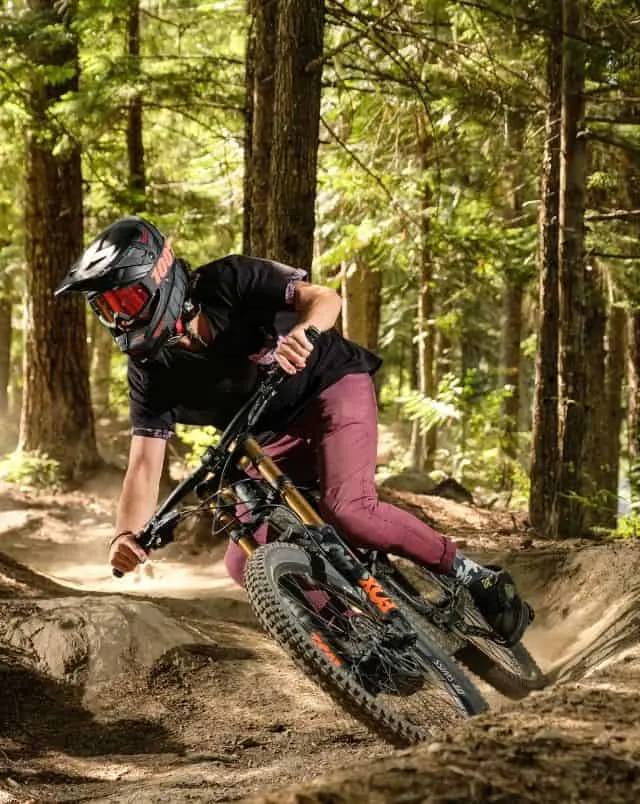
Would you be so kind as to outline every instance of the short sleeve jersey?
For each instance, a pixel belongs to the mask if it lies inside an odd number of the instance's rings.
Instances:
[[[128,367],[130,410],[133,434],[153,437],[170,438],[176,422],[224,428],[255,388],[265,367],[274,362],[273,353],[279,336],[286,334],[296,323],[297,316],[293,308],[293,290],[295,282],[305,277],[305,272],[272,261],[230,254],[194,270],[191,279],[191,297],[207,317],[214,339],[205,349],[195,352],[176,345],[167,350],[167,363],[153,362],[142,367],[130,359]],[[299,414],[306,404],[324,389],[350,373],[375,373],[382,361],[369,351],[341,337],[336,329],[321,334],[304,370],[287,379],[265,413],[261,426],[265,431],[280,432]]]

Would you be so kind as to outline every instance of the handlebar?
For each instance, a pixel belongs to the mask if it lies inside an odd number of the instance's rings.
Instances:
[[[232,419],[223,432],[217,447],[209,446],[202,457],[200,465],[173,490],[142,529],[136,536],[136,541],[145,551],[161,546],[168,541],[167,537],[174,529],[179,519],[179,513],[171,510],[175,505],[199,485],[219,462],[221,453],[227,453],[241,429],[249,431],[254,427],[282,384],[290,375],[277,365],[259,384],[257,388]],[[322,332],[315,327],[310,325],[305,331],[305,335],[314,348]],[[113,567],[112,573],[114,577],[121,578],[125,574]]]

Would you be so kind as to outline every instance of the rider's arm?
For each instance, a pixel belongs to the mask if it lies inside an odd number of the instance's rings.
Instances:
[[[331,288],[300,282],[295,283],[294,308],[298,314],[298,321],[295,327],[280,342],[276,350],[275,355],[280,366],[289,374],[293,374],[303,369],[313,347],[304,334],[306,329],[312,326],[323,332],[333,327],[340,312],[341,306],[341,299],[338,293]]]
[[[342,301],[340,295],[332,288],[310,284],[299,281],[295,283],[294,300],[294,308],[299,315],[298,326],[305,328],[313,326],[322,332],[327,330],[334,326],[340,312]]]
[[[132,571],[138,563],[146,560],[146,553],[135,541],[132,535],[138,532],[152,515],[156,507],[166,445],[165,439],[133,435],[131,443],[127,470],[124,478],[116,516],[116,537],[111,546],[109,558],[111,565],[123,572]]]

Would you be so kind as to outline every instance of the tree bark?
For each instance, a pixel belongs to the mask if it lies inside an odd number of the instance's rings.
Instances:
[[[129,167],[128,183],[133,209],[143,209],[145,205],[146,182],[145,171],[145,157],[143,139],[143,111],[142,96],[140,91],[136,91],[129,103],[127,126],[127,147]],[[134,83],[139,79],[140,69],[140,0],[129,0],[128,15],[128,56],[130,75],[130,80]]]
[[[502,416],[500,442],[502,465],[500,485],[502,491],[509,492],[513,491],[514,465],[518,458],[518,443],[520,404],[520,372],[522,325],[523,317],[522,312],[524,293],[524,285],[522,280],[515,277],[506,281],[503,298],[501,385],[505,393],[502,405]]]
[[[585,59],[583,12],[583,0],[563,0],[563,26],[565,34],[563,52],[563,95],[560,230],[560,341],[559,364],[560,386],[560,424],[562,443],[557,500],[559,536],[577,538],[583,534],[584,506],[579,497],[585,433],[585,365],[584,332],[585,282],[584,218],[586,191],[586,140],[581,134],[584,112]]]
[[[536,375],[532,430],[532,454],[530,476],[531,484],[529,514],[531,525],[543,535],[552,536],[556,533],[555,504],[559,449],[558,438],[558,380],[559,300],[558,296],[559,260],[559,195],[562,46],[562,18],[560,5],[554,0],[548,0],[547,91],[545,150],[542,175],[542,203],[540,229],[539,274],[539,324],[536,360]]]
[[[273,130],[270,166],[270,189],[268,203],[268,233],[267,256],[310,271],[313,257],[313,240],[314,236],[317,158],[319,135],[324,19],[324,0],[279,0],[278,15]]]
[[[421,121],[419,138],[421,165],[425,175],[422,196],[420,243],[420,270],[416,326],[418,339],[418,385],[420,393],[425,397],[435,399],[437,387],[435,372],[435,341],[436,337],[434,321],[435,301],[434,265],[430,239],[431,233],[430,209],[433,204],[433,195],[425,173],[429,167],[431,140],[424,129],[429,125]],[[427,472],[434,470],[437,445],[437,426],[433,425],[426,430],[417,422],[413,423],[411,445],[411,462],[414,469]]]
[[[610,503],[599,518],[597,524],[608,529],[615,529],[617,522],[619,483],[619,475],[621,444],[621,432],[624,415],[624,407],[622,399],[625,372],[626,350],[626,313],[621,307],[611,306],[609,312],[606,339],[608,346],[606,361],[605,399],[603,432],[607,434],[601,444],[603,469],[601,476],[601,486],[606,494],[606,498]]]
[[[269,198],[272,187],[270,171],[272,145],[274,133],[274,109],[277,42],[278,0],[252,0],[250,7],[251,23],[248,37],[245,82],[246,87],[245,154],[244,243],[245,253],[260,256],[267,255],[267,243]]]
[[[8,394],[11,375],[11,352],[12,340],[13,284],[11,278],[5,271],[2,275],[2,280],[0,288],[0,415],[6,415],[8,411]]]
[[[629,355],[628,376],[628,434],[629,474],[632,502],[636,509],[640,503],[640,311],[635,311],[629,315],[628,330]]]
[[[521,395],[520,390],[521,340],[522,334],[524,288],[527,281],[520,265],[508,267],[506,271],[503,298],[501,374],[501,385],[505,393],[502,405],[502,417],[500,439],[502,469],[500,482],[501,490],[510,493],[513,489],[514,467],[518,457],[518,439]],[[522,188],[524,181],[522,155],[524,144],[524,119],[508,113],[506,119],[506,144],[511,168],[510,172],[511,180],[509,207],[505,215],[507,223],[521,220],[523,209],[523,197]]]
[[[243,187],[243,253],[248,255],[252,254],[251,245],[253,209],[253,178],[252,174],[253,158],[253,129],[255,117],[255,104],[256,80],[255,76],[256,64],[256,43],[255,4],[251,0],[247,1],[247,12],[249,19],[249,24],[246,41],[244,85],[245,89],[244,108],[244,149],[243,154],[244,164]]]
[[[345,337],[373,351],[377,351],[380,318],[382,277],[381,272],[373,269],[368,265],[362,256],[357,256],[353,263],[345,268],[342,274],[342,330]]]
[[[593,261],[592,269],[585,273],[585,333],[584,342],[585,388],[585,445],[582,469],[582,491],[585,497],[590,500],[590,505],[585,514],[585,527],[596,526],[607,521],[608,506],[611,502],[603,484],[605,478],[607,445],[612,435],[608,428],[609,422],[608,412],[605,338],[607,331],[607,312],[606,285],[604,273],[597,261]]]
[[[72,294],[54,300],[53,290],[82,250],[82,187],[80,149],[76,144],[63,144],[49,117],[50,106],[66,94],[78,91],[78,57],[77,40],[71,26],[74,7],[70,3],[62,6],[54,0],[30,0],[28,8],[38,20],[38,29],[31,46],[30,60],[33,67],[29,92],[30,129],[27,143],[26,244],[28,314],[24,366],[24,390],[19,442],[20,450],[43,452],[58,461],[64,475],[74,478],[97,463],[98,459],[89,389],[84,300]],[[73,75],[64,82],[49,80],[47,70],[73,64]],[[41,36],[46,27],[63,26],[67,36]]]

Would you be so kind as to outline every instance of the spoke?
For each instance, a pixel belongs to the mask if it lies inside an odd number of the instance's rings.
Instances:
[[[331,650],[343,663],[343,671],[349,673],[355,681],[369,693],[382,698],[415,724],[423,724],[427,719],[444,726],[457,718],[466,716],[460,703],[452,697],[444,682],[418,650],[411,648],[400,652],[385,646],[384,641],[388,626],[373,615],[355,606],[342,591],[314,580],[307,574],[289,574],[280,579],[281,590],[294,607],[301,623],[311,633],[318,634]]]

